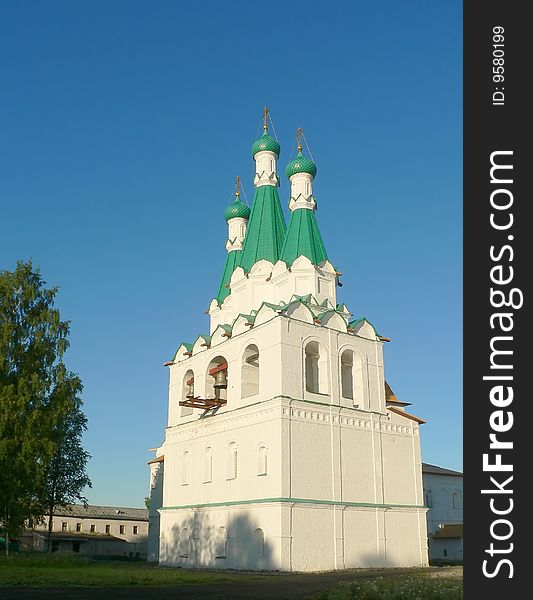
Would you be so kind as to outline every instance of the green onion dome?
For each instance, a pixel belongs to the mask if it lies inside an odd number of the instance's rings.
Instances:
[[[280,153],[280,146],[278,142],[270,136],[266,130],[265,130],[261,138],[254,142],[252,146],[252,158],[256,154],[261,151],[270,151],[275,153],[279,159]]]
[[[300,150],[296,158],[289,162],[285,169],[286,175],[290,180],[291,176],[298,173],[307,173],[314,177],[315,177],[317,172],[317,168],[313,161],[308,158],[304,156]]]
[[[226,221],[229,221],[230,219],[240,217],[248,220],[251,210],[248,206],[241,202],[240,198],[238,196],[235,201],[229,205],[227,207],[224,212],[224,217]]]

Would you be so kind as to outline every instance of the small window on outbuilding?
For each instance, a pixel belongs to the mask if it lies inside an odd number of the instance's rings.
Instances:
[[[61,531],[63,532],[67,532],[68,528],[67,530],[68,525],[67,522],[62,522],[61,527]]]
[[[138,535],[138,526],[134,525],[136,526],[133,526],[133,533],[134,535]]]
[[[111,526],[108,524],[106,524],[105,528],[105,532],[106,534],[110,534]]]
[[[124,534],[125,532],[125,527],[124,525],[120,525],[119,529],[120,533],[120,534]]]
[[[82,528],[82,524],[79,522],[77,523],[76,524],[76,532],[81,532]]]
[[[91,524],[90,529],[90,533],[95,533],[95,524]]]

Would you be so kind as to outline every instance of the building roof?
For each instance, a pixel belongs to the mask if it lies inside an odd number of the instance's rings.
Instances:
[[[463,473],[461,472],[448,469],[426,463],[422,463],[422,472],[428,474],[445,475],[454,476],[458,476],[463,477]]]
[[[463,538],[463,523],[458,523],[454,524],[445,524],[438,528],[436,532],[433,534],[433,538],[442,539],[459,538]]]
[[[103,519],[126,520],[148,521],[149,510],[145,508],[135,508],[111,506],[89,505],[85,508],[83,504],[71,504],[64,508],[57,508],[54,512],[54,516],[76,517],[83,518]]]
[[[151,464],[164,462],[164,455],[161,455],[149,461],[148,462],[147,464]]]
[[[282,211],[277,187],[270,185],[263,185],[256,188],[240,261],[239,265],[247,274],[256,262],[264,259],[274,264],[280,257],[286,231],[286,225]]]
[[[226,221],[228,221],[234,218],[241,218],[248,219],[251,211],[251,209],[241,201],[238,195],[234,202],[227,206],[224,212],[224,217]]]
[[[291,214],[289,225],[282,249],[280,258],[290,267],[299,256],[306,256],[313,264],[318,265],[328,258],[324,243],[317,224],[316,216],[314,211],[306,208],[300,208],[294,210]]]

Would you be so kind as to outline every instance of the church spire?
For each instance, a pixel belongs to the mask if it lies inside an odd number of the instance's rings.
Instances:
[[[269,109],[265,108],[263,112],[263,134],[252,146],[252,156],[256,164],[254,183],[256,188],[246,237],[244,243],[240,265],[248,273],[252,266],[260,260],[264,259],[274,263],[279,259],[286,231],[286,226],[282,211],[278,193],[279,179],[276,173],[276,162],[280,155],[280,144],[268,134]]]
[[[226,243],[227,254],[226,261],[222,277],[216,297],[219,304],[221,304],[230,292],[228,285],[235,268],[239,265],[242,253],[242,249],[246,234],[246,228],[251,209],[240,200],[241,187],[240,177],[237,175],[236,180],[235,200],[227,206],[224,212],[224,217],[228,224],[228,239]]]
[[[297,131],[297,139],[298,153],[296,158],[289,162],[286,168],[286,174],[291,184],[291,194],[289,205],[291,216],[280,258],[289,266],[300,256],[305,255],[313,264],[317,265],[327,259],[327,253],[318,226],[315,215],[316,207],[316,201],[312,192],[312,184],[317,172],[316,166],[312,160],[304,156],[302,150],[302,140],[303,132],[300,127]]]

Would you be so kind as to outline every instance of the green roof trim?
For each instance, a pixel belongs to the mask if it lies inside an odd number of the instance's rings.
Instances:
[[[265,151],[270,151],[275,153],[279,158],[280,154],[280,146],[278,142],[273,138],[265,131],[262,136],[258,140],[253,143],[252,148],[252,159],[258,152]]]
[[[366,317],[363,317],[356,319],[348,323],[348,328],[354,329],[356,325],[363,321],[369,324],[373,329],[377,337],[381,337],[378,332],[376,328],[371,322],[366,319]]]
[[[238,265],[241,258],[242,250],[235,250],[227,253],[227,255],[224,270],[216,297],[218,304],[222,304],[227,296],[230,294],[229,282],[234,271]]]
[[[183,346],[186,348],[187,352],[191,352],[193,347],[193,344],[191,343],[182,342],[178,347],[175,353],[174,352],[173,360],[175,360],[178,352],[181,347]]]
[[[299,151],[297,157],[288,163],[285,172],[288,179],[293,175],[299,173],[308,173],[314,178],[317,172],[317,168],[314,162],[310,159],[304,156],[301,151]]]
[[[328,259],[327,254],[318,226],[314,211],[306,208],[297,209],[292,212],[287,233],[285,239],[280,258],[290,267],[299,256],[306,256],[313,264],[317,265]]]
[[[267,260],[274,264],[279,260],[285,237],[286,229],[285,220],[282,211],[278,192],[276,186],[264,185],[256,188],[242,253],[239,264],[247,274],[254,264],[263,259]]]

